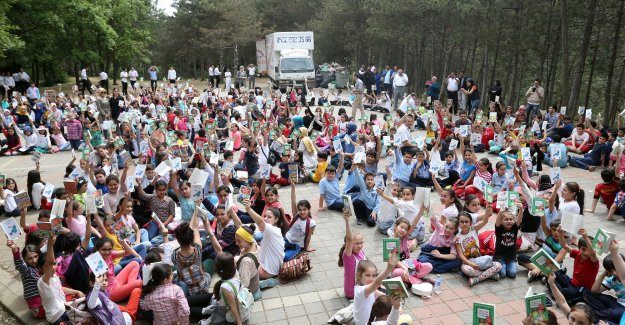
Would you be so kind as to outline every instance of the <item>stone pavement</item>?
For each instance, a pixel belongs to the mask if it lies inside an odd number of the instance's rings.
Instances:
[[[263,298],[255,304],[251,324],[316,324],[323,324],[338,310],[350,304],[343,296],[343,270],[337,266],[338,252],[344,237],[343,219],[338,212],[313,212],[318,225],[310,245],[317,250],[311,254],[313,269],[303,278],[292,283],[281,285],[263,292]],[[443,274],[443,292],[428,299],[412,296],[405,300],[404,311],[412,316],[416,324],[465,324],[471,322],[472,302],[484,302],[496,304],[496,324],[519,324],[526,313],[523,299],[528,287],[526,270],[520,267],[518,279],[512,280],[488,281],[469,288],[466,279],[457,273]],[[14,270],[11,254],[3,243],[0,248],[0,302],[26,324],[37,324],[28,311],[22,297],[22,286],[18,273]],[[43,156],[41,162],[42,179],[61,186],[65,167],[71,159],[71,153],[64,153]],[[26,173],[35,166],[29,157],[0,157],[0,172],[16,179],[20,189],[26,188]],[[563,180],[568,181],[577,181],[586,192],[586,207],[590,207],[594,186],[600,180],[599,171],[591,172],[569,167],[562,169]],[[353,224],[353,229],[364,234],[366,244],[365,250],[369,258],[377,264],[380,271],[385,267],[381,255],[381,239],[385,236],[366,226]],[[593,235],[599,226],[620,234],[625,227],[623,220],[609,222],[605,220],[607,209],[600,203],[595,214],[586,213],[585,228]],[[318,184],[297,185],[297,199],[308,199],[315,208],[318,201]],[[289,188],[279,189],[281,201],[290,213]],[[437,194],[432,193],[435,213],[442,210]],[[541,292],[546,289],[538,282],[533,282],[534,292]],[[564,263],[572,274],[572,259],[567,259]],[[552,308],[561,321],[564,316],[557,308]],[[36,213],[29,213],[28,222],[36,220]],[[23,238],[18,241],[18,245],[23,246]],[[498,157],[488,156],[494,162]],[[623,249],[625,241],[619,238]],[[544,173],[548,173],[549,167],[545,166]],[[492,229],[494,221],[488,227]]]

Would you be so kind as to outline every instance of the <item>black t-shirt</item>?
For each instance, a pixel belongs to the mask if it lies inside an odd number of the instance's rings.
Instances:
[[[524,209],[521,226],[520,230],[525,233],[532,233],[537,232],[540,227],[540,217],[534,216],[529,212],[529,209]]]
[[[515,223],[510,230],[505,230],[503,225],[496,226],[495,228],[496,240],[495,251],[494,258],[502,258],[508,262],[516,259],[516,241],[518,233],[519,226]]]

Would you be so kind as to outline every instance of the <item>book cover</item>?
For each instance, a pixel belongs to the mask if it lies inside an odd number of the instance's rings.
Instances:
[[[421,187],[417,187],[415,188],[415,192],[414,201],[415,205],[429,206],[430,205],[430,201],[431,189],[429,188]]]
[[[210,156],[209,160],[209,164],[213,165],[217,165],[218,163],[218,159],[219,155],[215,153],[211,153]]]
[[[86,207],[86,213],[89,214],[93,214],[97,213],[97,209],[95,203],[94,197],[92,196],[86,196],[84,200]]]
[[[259,177],[262,179],[268,180],[270,179],[271,171],[271,165],[267,164],[261,164],[259,167]]]
[[[39,162],[42,155],[42,153],[40,151],[34,150],[32,156],[31,155],[31,160],[33,160],[35,162]]]
[[[225,150],[229,151],[233,151],[234,147],[234,142],[230,140],[226,142],[225,146]]]
[[[209,174],[205,171],[199,168],[195,168],[189,178],[189,183],[193,185],[196,184],[200,185],[203,187],[206,183],[209,177]]]
[[[495,195],[495,191],[494,187],[490,186],[491,185],[486,185],[484,192],[484,197],[487,202],[492,203],[494,202]]]
[[[341,198],[343,200],[344,208],[346,208],[348,209],[351,216],[353,217],[355,216],[352,199],[350,195],[342,195]]]
[[[135,173],[134,178],[137,179],[143,179],[147,167],[148,166],[143,164],[139,164],[135,166]]]
[[[546,295],[543,293],[533,293],[532,287],[529,287],[524,299],[525,303],[526,311],[526,315],[531,316],[532,319],[536,321],[548,320],[548,316],[546,304]]]
[[[493,325],[495,318],[495,305],[491,304],[475,302],[473,304],[473,325]]]
[[[383,261],[388,261],[389,257],[390,252],[398,253],[398,252],[400,248],[400,239],[398,238],[383,238],[382,241],[382,245]]]
[[[95,276],[97,277],[107,272],[108,271],[108,267],[99,252],[96,252],[84,258]]]
[[[539,268],[543,274],[547,275],[560,269],[560,264],[555,261],[545,250],[541,248],[538,252],[533,255],[530,260],[533,264]]]
[[[8,240],[14,240],[18,239],[21,235],[22,231],[15,218],[10,217],[0,222],[0,226],[3,230]]]
[[[182,162],[180,157],[176,157],[176,158],[170,160],[171,166],[171,168],[173,171],[177,171],[182,170]]]
[[[46,184],[42,192],[42,196],[46,197],[49,200],[51,200],[55,187],[52,183],[46,183]]]
[[[97,190],[93,192],[93,196],[96,208],[103,208],[104,206],[104,202],[102,190]]]
[[[126,223],[120,218],[119,220],[115,222],[112,226],[114,232],[117,236],[120,239],[124,240],[128,240],[133,234],[132,229],[126,225]]]
[[[244,200],[249,200],[251,196],[251,191],[252,193],[251,187],[243,185],[240,188],[237,198],[237,201],[242,204]]]
[[[497,112],[489,112],[489,122],[492,123],[496,123],[497,121]]]
[[[566,211],[562,211],[561,229],[570,234],[576,236],[581,228],[584,226],[583,215],[574,214],[570,212]]]
[[[375,187],[383,190],[385,189],[385,185],[383,176],[381,175],[377,175],[374,177]]]
[[[508,191],[507,194],[507,206],[510,212],[514,214],[518,213],[516,203],[520,201],[520,196],[518,192],[514,191]]]
[[[287,153],[290,152],[291,148],[291,144],[287,143],[286,142],[283,146],[283,152]]]
[[[449,144],[449,146],[448,150],[452,151],[456,149],[458,146],[458,140],[454,139],[452,139]]]
[[[63,219],[66,204],[66,200],[54,199],[52,208],[50,212],[50,219],[59,218]]]
[[[473,186],[474,186],[479,190],[484,193],[487,185],[489,185],[488,183],[485,179],[481,177],[476,175],[473,180]]]
[[[403,298],[408,298],[408,292],[406,287],[401,278],[402,277],[396,277],[383,280],[382,283],[386,290],[386,294],[391,297],[394,296],[399,296]]]
[[[20,191],[14,195],[14,199],[16,204],[19,208],[28,207],[32,206],[31,205],[30,198],[27,192],[25,191]]]
[[[232,171],[234,167],[234,163],[228,160],[225,160],[221,168],[220,174],[221,174],[225,176],[229,176]]]
[[[500,210],[509,208],[508,207],[508,196],[507,191],[502,191],[504,192],[499,192],[497,197],[496,208]]]
[[[68,194],[72,195],[77,193],[77,183],[74,181],[69,180],[65,180],[64,182],[63,180],[64,186]]]
[[[592,247],[598,255],[601,255],[609,252],[610,243],[614,240],[615,234],[604,230],[601,228],[599,228],[596,233],[592,242]]]
[[[552,184],[554,184],[556,181],[561,179],[561,172],[560,167],[551,167],[550,170],[550,176]]]
[[[201,184],[192,184],[191,187],[191,196],[193,201],[202,200],[203,198],[203,187],[205,187]]]
[[[2,174],[0,174],[0,185],[3,187],[7,186],[6,185],[6,175]]]
[[[531,214],[535,216],[541,216],[541,217],[545,215],[545,210],[548,205],[548,204],[547,200],[542,198],[536,197],[532,197],[531,202],[530,210],[530,214]]]
[[[288,165],[288,171],[289,179],[292,180],[297,180],[298,176],[298,166],[296,163],[292,163]]]
[[[247,171],[243,170],[237,170],[236,173],[236,178],[240,180],[247,180],[249,176]]]

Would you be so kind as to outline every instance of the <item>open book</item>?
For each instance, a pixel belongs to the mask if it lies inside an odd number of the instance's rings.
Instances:
[[[592,242],[592,248],[596,251],[597,255],[601,255],[609,252],[609,248],[612,241],[615,237],[615,234],[604,230],[601,228],[599,228],[596,233]]]
[[[548,320],[548,313],[546,303],[546,295],[543,293],[533,293],[532,287],[529,287],[527,292],[524,298],[526,310],[526,315],[531,316],[532,319],[536,321]]]
[[[382,283],[386,290],[386,294],[391,297],[394,296],[398,295],[402,297],[403,298],[408,298],[408,292],[401,278],[402,277],[393,277],[395,278],[391,278],[383,280]]]
[[[545,250],[541,248],[538,252],[533,255],[530,260],[534,265],[540,269],[543,274],[547,275],[560,269],[560,264],[555,261]]]

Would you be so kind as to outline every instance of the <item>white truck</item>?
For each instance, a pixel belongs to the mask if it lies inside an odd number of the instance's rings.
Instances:
[[[278,32],[267,35],[265,39],[256,42],[256,50],[258,70],[260,74],[266,73],[270,80],[271,85],[276,89],[284,89],[292,86],[303,87],[305,81],[312,90],[315,80],[315,67],[313,59],[314,41],[313,32],[309,31],[303,32]]]

